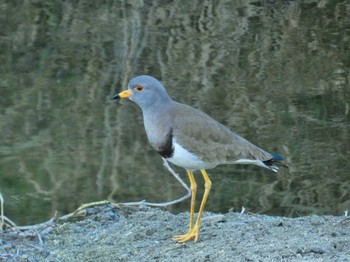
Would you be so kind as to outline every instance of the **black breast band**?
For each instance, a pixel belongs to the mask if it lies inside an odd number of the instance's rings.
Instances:
[[[159,146],[158,153],[164,158],[169,158],[173,156],[174,150],[172,142],[173,137],[172,133],[172,129],[171,129],[166,136],[166,138],[163,143]]]

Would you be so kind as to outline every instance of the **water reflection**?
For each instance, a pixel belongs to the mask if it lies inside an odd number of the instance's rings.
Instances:
[[[4,196],[7,215],[19,224],[38,222],[50,218],[56,209],[61,213],[69,212],[81,203],[108,198],[118,201],[146,200],[151,201],[164,201],[176,198],[185,192],[162,166],[161,160],[148,144],[142,125],[142,117],[138,108],[131,103],[114,104],[109,99],[114,92],[124,89],[129,79],[136,74],[150,74],[162,80],[173,98],[200,109],[263,148],[284,154],[290,168],[276,175],[255,167],[237,166],[223,166],[208,172],[214,182],[206,210],[226,212],[231,206],[238,210],[244,205],[249,211],[292,216],[314,213],[319,214],[339,214],[350,208],[349,155],[349,58],[348,54],[350,24],[348,13],[350,6],[347,2],[313,1],[303,4],[293,1],[276,4],[268,3],[223,1],[144,2],[140,1],[98,4],[82,1],[75,3],[26,2],[25,8],[15,2],[1,3],[1,27],[0,133],[0,190]],[[182,203],[170,209],[173,211],[188,210],[189,203]],[[186,178],[184,170],[176,169],[180,173]]]

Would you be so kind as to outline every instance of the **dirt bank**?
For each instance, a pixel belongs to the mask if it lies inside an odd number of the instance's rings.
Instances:
[[[295,218],[275,217],[270,216],[230,212],[225,214],[217,214],[206,212],[202,224],[202,229],[197,243],[190,242],[182,244],[177,243],[172,240],[172,236],[186,232],[189,213],[182,213],[177,215],[155,208],[116,208],[109,205],[88,208],[85,214],[74,219],[56,219],[36,227],[19,232],[13,231],[0,231],[0,261],[350,261],[350,216],[339,217],[331,216],[312,216]]]

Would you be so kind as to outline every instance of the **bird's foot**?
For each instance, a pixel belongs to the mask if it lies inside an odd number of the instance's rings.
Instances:
[[[196,226],[189,230],[189,232],[187,234],[175,236],[174,235],[173,240],[178,241],[180,243],[182,243],[190,240],[194,238],[194,242],[196,242],[198,238],[199,232],[199,228],[200,227]]]

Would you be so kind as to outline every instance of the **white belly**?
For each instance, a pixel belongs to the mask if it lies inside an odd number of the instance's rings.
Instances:
[[[183,148],[182,146],[177,143],[175,138],[174,137],[172,142],[174,147],[174,152],[172,157],[166,159],[170,162],[176,165],[192,171],[210,168],[214,167],[210,165],[209,165],[202,161],[202,160],[192,153]]]

